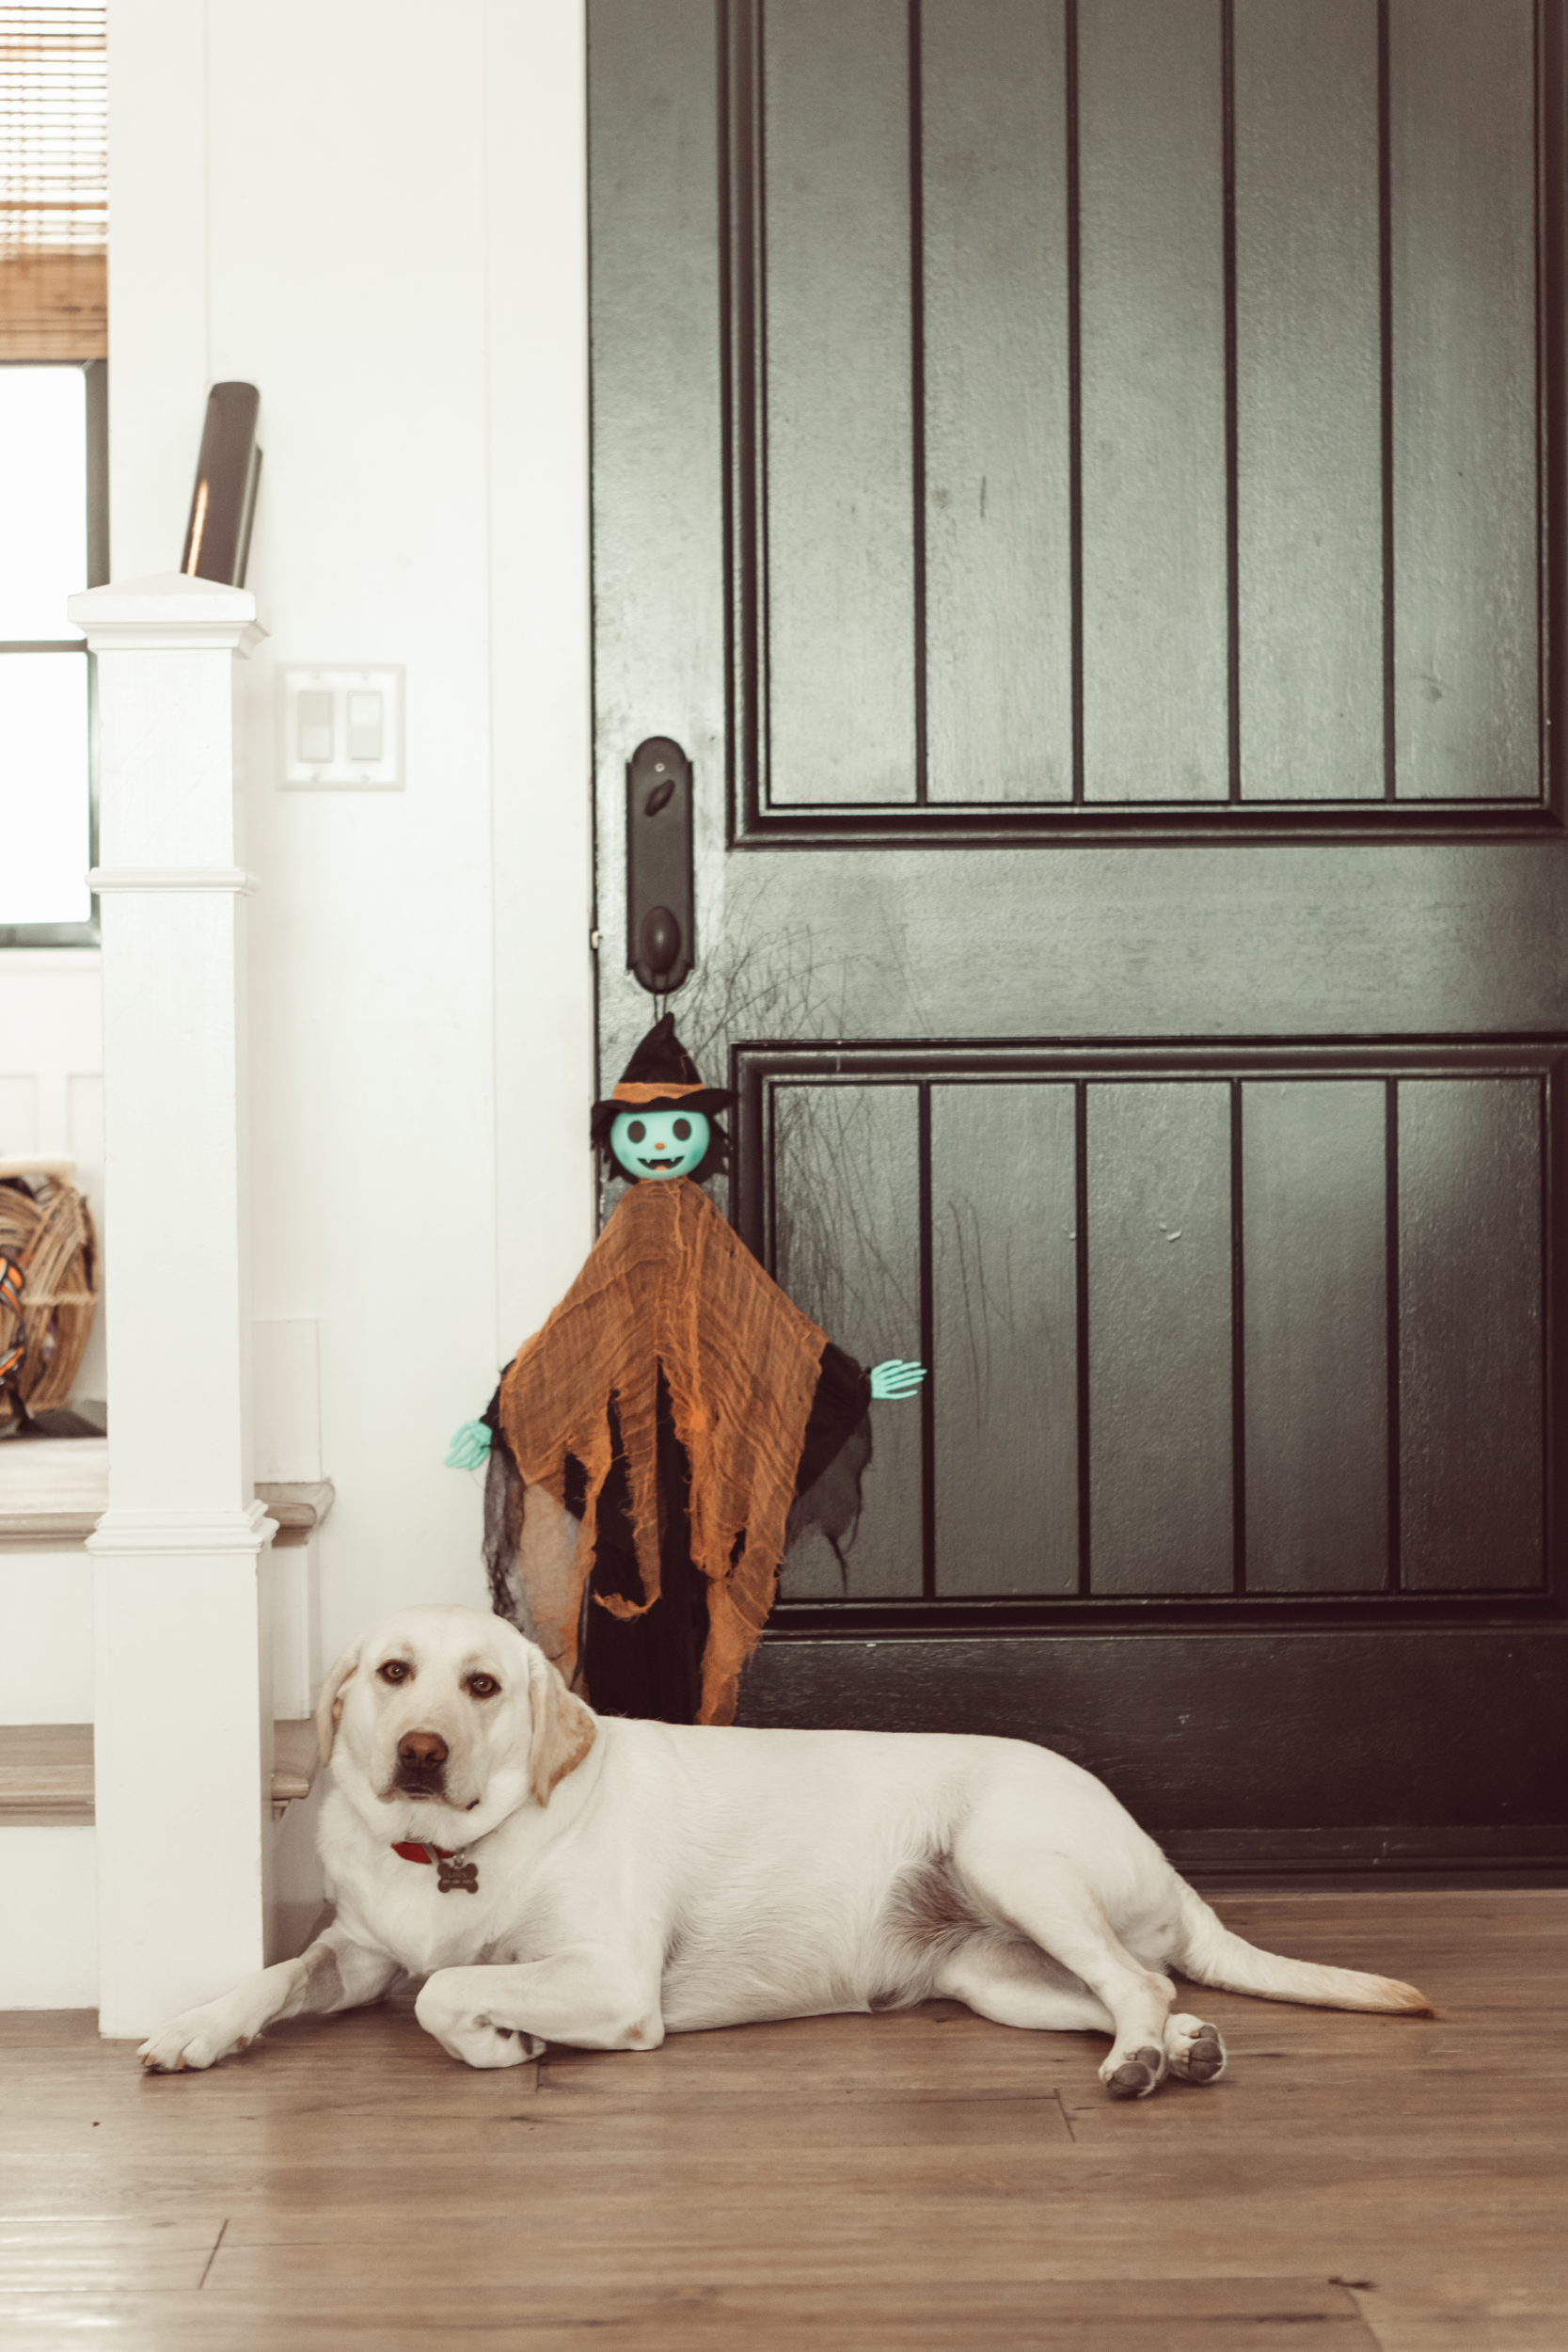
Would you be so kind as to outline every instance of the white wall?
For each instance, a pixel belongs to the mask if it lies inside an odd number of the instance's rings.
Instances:
[[[485,1403],[499,1367],[557,1298],[592,1238],[586,1115],[592,1096],[582,26],[576,0],[497,0],[438,14],[401,0],[111,0],[111,525],[115,578],[128,580],[177,563],[208,383],[238,376],[260,386],[264,463],[249,579],[272,635],[246,669],[246,862],[263,884],[251,903],[250,1034],[255,1315],[318,1324],[324,1469],[339,1497],[322,1534],[323,1641],[328,1658],[372,1616],[414,1597],[483,1600],[478,1481],[441,1466],[449,1433]],[[405,663],[408,784],[402,793],[284,793],[274,787],[273,675],[279,661]]]

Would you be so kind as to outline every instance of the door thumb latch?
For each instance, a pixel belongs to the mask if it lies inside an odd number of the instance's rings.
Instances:
[[[662,996],[679,988],[691,972],[695,960],[691,765],[679,745],[670,739],[652,737],[637,747],[626,767],[627,965],[642,988]]]

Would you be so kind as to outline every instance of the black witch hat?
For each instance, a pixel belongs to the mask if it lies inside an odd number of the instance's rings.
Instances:
[[[640,1042],[610,1097],[594,1104],[591,1119],[591,1135],[594,1145],[606,1146],[613,1120],[627,1110],[683,1110],[711,1115],[730,1105],[736,1100],[732,1090],[705,1086],[694,1061],[675,1035],[673,1015],[666,1012]]]

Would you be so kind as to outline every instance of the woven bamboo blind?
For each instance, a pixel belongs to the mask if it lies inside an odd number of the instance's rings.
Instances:
[[[103,1],[48,0],[39,5],[11,5],[0,0],[0,360],[83,360],[106,357],[107,128],[106,123],[106,9]]]

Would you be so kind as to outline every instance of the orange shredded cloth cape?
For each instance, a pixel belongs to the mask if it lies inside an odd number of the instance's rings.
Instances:
[[[709,1632],[704,1655],[700,1722],[723,1724],[733,1719],[739,1676],[770,1610],[826,1336],[784,1295],[695,1183],[678,1178],[629,1185],[568,1293],[510,1365],[500,1386],[499,1419],[523,1480],[564,1502],[567,1456],[575,1457],[586,1473],[586,1502],[568,1601],[552,1652],[569,1681],[575,1670],[581,1596],[594,1564],[596,1504],[612,1463],[611,1399],[628,1471],[631,1518],[643,1599],[597,1595],[599,1604],[626,1618],[643,1614],[660,1593],[656,1392],[662,1367],[676,1432],[690,1463],[690,1553],[708,1583]]]

